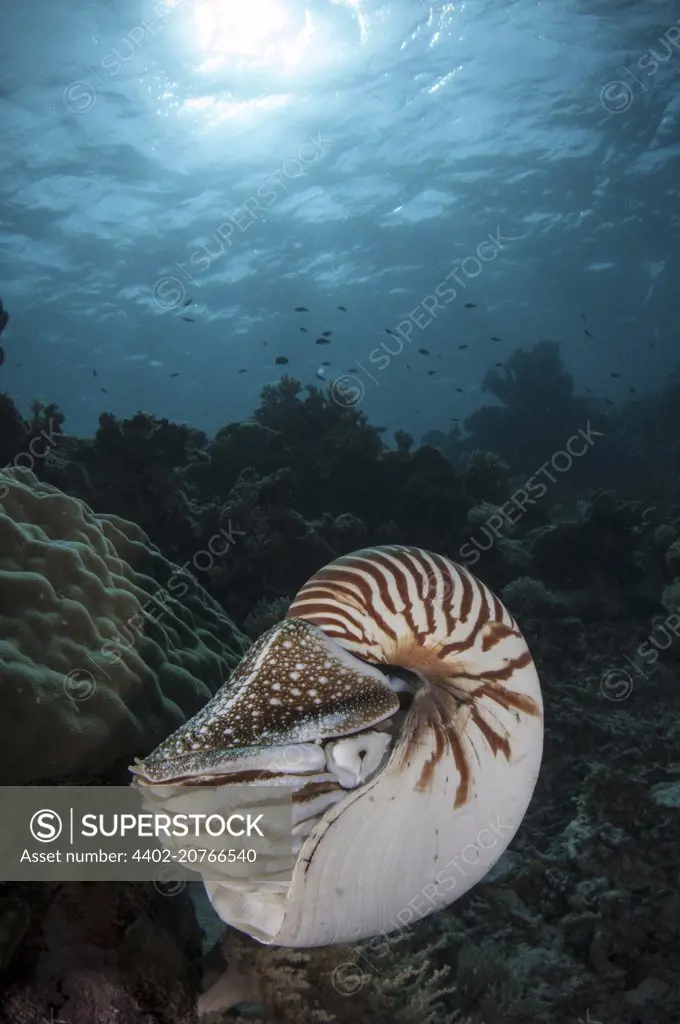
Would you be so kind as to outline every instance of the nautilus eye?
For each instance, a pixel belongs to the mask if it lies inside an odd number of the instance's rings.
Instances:
[[[286,618],[254,644],[228,682],[200,712],[133,769],[138,783],[243,784],[255,779],[285,782],[293,788],[295,869],[291,883],[205,882],[214,908],[224,920],[266,943],[303,947],[350,941],[391,931],[451,903],[482,878],[511,841],[529,804],[540,766],[543,735],[542,699],[536,671],[524,638],[502,602],[464,568],[441,556],[414,547],[389,546],[366,549],[341,557],[316,573],[295,596]]]

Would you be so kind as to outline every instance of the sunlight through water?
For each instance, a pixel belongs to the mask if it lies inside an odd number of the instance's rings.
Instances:
[[[188,97],[180,104],[184,109],[202,117],[204,125],[282,110],[289,104],[295,92],[314,88],[321,81],[337,76],[347,62],[357,58],[356,46],[366,44],[367,28],[359,0],[333,0],[311,13],[307,5],[296,0],[249,0],[244,4],[223,0],[164,0],[167,9],[182,12],[181,44],[193,57],[195,74],[211,83],[205,94]],[[348,15],[338,22],[332,11]]]
[[[206,72],[216,71],[228,66],[232,68],[289,72],[297,68],[316,34],[310,13],[305,9],[301,26],[284,0],[250,0],[246,3],[226,3],[222,0],[193,0],[191,10],[196,46],[204,58],[199,70]]]

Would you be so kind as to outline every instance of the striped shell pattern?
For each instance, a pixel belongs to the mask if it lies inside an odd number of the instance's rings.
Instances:
[[[255,643],[229,680],[203,709],[133,769],[137,783],[227,784],[280,780],[293,787],[295,867],[292,882],[258,885],[230,881],[205,883],[216,912],[226,921],[266,943],[304,947],[351,941],[388,932],[450,904],[483,877],[513,838],[531,798],[542,758],[543,718],[540,686],[529,649],[513,618],[489,589],[460,565],[416,547],[386,546],[362,550],[335,560],[315,574],[294,598],[286,617]]]

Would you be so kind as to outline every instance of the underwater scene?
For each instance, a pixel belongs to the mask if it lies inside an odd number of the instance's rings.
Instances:
[[[680,7],[661,0],[6,0],[0,45],[0,1024],[680,1024]]]

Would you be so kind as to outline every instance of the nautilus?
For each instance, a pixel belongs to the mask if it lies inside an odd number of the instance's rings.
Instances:
[[[293,789],[293,881],[273,883],[234,881],[204,882],[214,909],[223,920],[266,944],[304,948],[353,941],[394,931],[404,923],[446,907],[484,877],[512,839],[528,807],[539,771],[543,744],[543,709],[539,680],[527,643],[508,610],[480,580],[448,558],[410,546],[371,547],[336,559],[312,576],[292,601],[286,617],[255,642],[228,681],[199,713],[132,768],[137,784],[227,785],[282,780]]]

